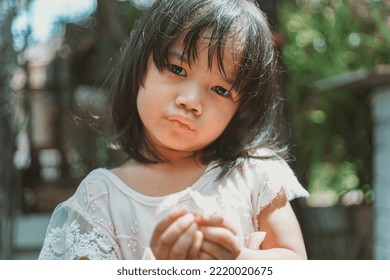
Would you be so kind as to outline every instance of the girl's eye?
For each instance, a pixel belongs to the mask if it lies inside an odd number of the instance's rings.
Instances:
[[[219,95],[223,96],[224,97],[229,97],[231,96],[231,92],[228,90],[222,87],[218,86],[213,86],[215,87],[210,88],[214,91]]]
[[[178,65],[169,64],[168,67],[169,71],[177,75],[181,76],[186,77],[186,76],[187,75],[185,71],[182,67],[176,66]]]

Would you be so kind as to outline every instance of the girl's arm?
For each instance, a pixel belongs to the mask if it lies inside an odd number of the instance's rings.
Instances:
[[[256,250],[242,249],[238,259],[307,259],[307,256],[300,227],[294,212],[285,195],[284,190],[282,190],[278,195],[267,207],[262,210],[258,216],[259,226],[259,231],[267,232],[265,238],[261,245],[261,250]]]
[[[261,245],[261,249],[268,259],[276,258],[281,259],[297,258],[300,259],[307,259],[307,256],[301,229],[294,212],[286,197],[283,188],[276,198],[265,208],[261,211],[258,217],[259,225],[259,231],[267,232],[265,238]]]

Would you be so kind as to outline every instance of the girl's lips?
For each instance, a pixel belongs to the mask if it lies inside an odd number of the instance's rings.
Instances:
[[[170,115],[166,118],[170,121],[173,122],[178,125],[182,127],[186,128],[191,131],[195,131],[195,125],[193,121],[189,118],[185,116],[181,115],[176,115]]]

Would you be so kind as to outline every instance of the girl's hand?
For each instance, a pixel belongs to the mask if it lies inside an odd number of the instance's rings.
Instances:
[[[150,246],[157,260],[158,259],[170,259],[174,260],[183,259],[194,259],[198,256],[202,242],[203,234],[199,231],[194,215],[184,208],[177,208],[170,212],[156,227],[153,233]]]
[[[210,217],[197,217],[200,231],[203,233],[203,240],[198,257],[200,259],[216,259],[220,260],[235,259],[237,258],[241,251],[241,244],[240,239],[236,230],[233,226],[226,221],[223,217],[217,216],[212,216]]]

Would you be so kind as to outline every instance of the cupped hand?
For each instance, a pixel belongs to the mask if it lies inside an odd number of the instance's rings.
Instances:
[[[153,233],[150,245],[152,251],[156,258],[157,259],[170,259],[174,260],[185,259],[196,259],[199,253],[203,238],[203,233],[199,230],[198,225],[195,221],[195,215],[184,208],[176,208],[169,213],[156,227]]]

